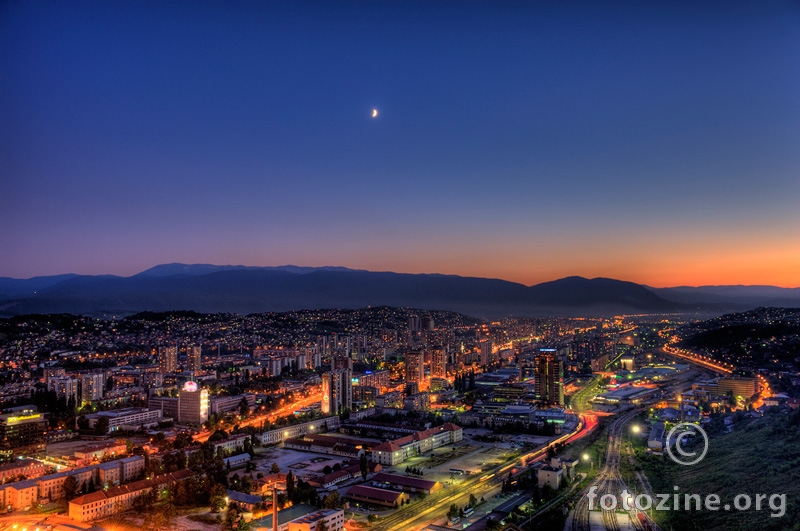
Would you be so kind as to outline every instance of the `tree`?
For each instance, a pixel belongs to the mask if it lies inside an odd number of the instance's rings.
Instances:
[[[368,472],[368,461],[366,455],[367,454],[361,454],[360,459],[360,470],[362,477],[363,480],[366,481]]]
[[[280,469],[277,463],[275,462],[274,462],[271,467],[270,471],[272,474],[276,474],[280,473]]]
[[[326,465],[323,469],[323,474],[327,475],[333,472],[333,469],[328,465]]]
[[[225,501],[226,491],[225,487],[219,484],[217,484],[212,488],[210,500],[210,505],[212,512],[217,512],[225,507]]]
[[[183,432],[178,434],[173,442],[173,447],[176,449],[181,449],[191,445],[193,441],[193,437],[188,433]]]
[[[470,494],[469,501],[469,506],[471,507],[475,507],[477,504],[477,500],[474,494]]]
[[[237,529],[240,517],[240,512],[238,504],[234,503],[231,503],[228,508],[225,514],[224,521],[224,529],[227,529],[233,531]]]
[[[294,490],[295,491],[294,475],[293,475],[292,471],[289,471],[286,476],[285,484],[286,486],[286,493],[289,499],[295,504]]]
[[[208,438],[208,442],[214,442],[226,439],[228,438],[228,434],[226,431],[222,430],[217,430]]]
[[[70,475],[66,477],[64,481],[62,486],[64,498],[68,501],[70,501],[76,497],[78,490],[79,486],[77,481],[75,477]]]
[[[240,416],[244,417],[248,415],[250,411],[250,408],[246,398],[243,397],[239,405],[239,412]]]
[[[316,531],[329,531],[329,529],[326,520],[322,519],[317,524]]]
[[[107,435],[109,431],[109,419],[106,417],[101,417],[96,422],[94,430],[95,434],[100,435]]]
[[[86,417],[85,415],[81,415],[77,420],[78,429],[81,430],[88,430],[90,429],[90,425],[89,421]]]
[[[343,501],[337,490],[327,495],[323,502],[323,508],[331,509],[335,509],[340,507],[343,505]]]

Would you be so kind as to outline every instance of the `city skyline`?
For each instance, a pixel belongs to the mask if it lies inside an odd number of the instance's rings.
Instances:
[[[729,2],[724,10],[689,3],[539,4],[425,4],[348,2],[244,4],[237,9],[208,2],[163,5],[41,2],[2,4],[0,14],[0,158],[1,276],[20,278],[67,273],[132,275],[158,264],[175,262],[277,266],[286,264],[498,278],[531,285],[573,275],[621,279],[656,287],[742,284],[798,287],[800,263],[798,200],[800,196],[800,72],[797,4]]]

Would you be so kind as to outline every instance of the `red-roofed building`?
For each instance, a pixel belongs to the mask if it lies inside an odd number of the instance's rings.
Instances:
[[[397,507],[408,501],[409,497],[406,493],[399,491],[388,490],[362,485],[351,487],[347,493],[347,497],[354,501],[360,501],[368,503],[390,507]]]
[[[372,460],[384,465],[393,466],[401,463],[412,456],[422,454],[442,446],[458,442],[463,439],[463,432],[461,427],[451,423],[445,423],[444,425],[422,431],[391,441],[386,442],[374,447],[372,454]]]
[[[42,462],[31,459],[23,459],[0,465],[0,483],[4,483],[12,481],[16,481],[19,476],[23,476],[27,479],[33,479],[45,475],[51,467]]]
[[[394,490],[399,490],[416,493],[432,494],[442,488],[442,483],[424,479],[385,473],[378,473],[372,479],[373,486],[385,486]]]
[[[173,484],[191,477],[194,473],[190,470],[186,469],[156,477],[149,480],[143,480],[120,486],[87,494],[74,499],[69,502],[69,518],[81,522],[87,522],[124,512],[132,508],[134,500],[154,487],[158,487],[168,484]]]
[[[308,481],[309,485],[316,487],[330,488],[339,483],[350,479],[354,476],[349,470],[342,470],[332,472],[323,476]]]

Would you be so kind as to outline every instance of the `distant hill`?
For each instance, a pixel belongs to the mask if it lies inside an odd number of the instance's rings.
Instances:
[[[23,296],[24,297],[30,296],[43,289],[54,285],[64,280],[79,276],[74,274],[61,274],[63,275],[35,277],[28,279],[17,279],[6,277],[0,277],[0,299]]]
[[[295,266],[265,267],[166,264],[152,268],[130,277],[68,275],[58,280],[53,276],[39,283],[34,294],[31,289],[33,280],[3,279],[7,290],[0,298],[0,313],[8,315],[31,313],[75,313],[91,315],[119,314],[124,315],[142,311],[190,310],[205,312],[251,313],[319,308],[355,308],[384,305],[449,310],[479,317],[557,315],[608,315],[616,313],[656,313],[682,311],[683,305],[666,299],[638,284],[610,279],[570,277],[529,287],[503,280],[432,274],[406,274],[353,270],[337,267],[308,268]]]
[[[189,275],[198,276],[223,271],[265,270],[272,271],[284,271],[293,273],[304,274],[316,271],[357,271],[348,268],[331,266],[319,267],[305,267],[290,265],[271,267],[246,266],[238,265],[227,265],[221,266],[209,264],[190,264],[172,263],[168,264],[158,265],[137,274],[136,276],[159,277],[164,277],[178,275]]]
[[[727,285],[725,286],[676,287],[668,288],[647,288],[657,295],[670,301],[682,304],[716,309],[721,311],[740,311],[762,306],[767,307],[800,307],[800,288],[784,288],[772,286],[757,286]]]

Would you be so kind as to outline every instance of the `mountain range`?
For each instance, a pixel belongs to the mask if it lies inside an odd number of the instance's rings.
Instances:
[[[800,306],[800,288],[781,288],[769,286],[719,286],[654,288],[630,282],[604,278],[569,277],[532,286],[502,280],[435,274],[407,274],[348,269],[343,267],[303,267],[290,265],[277,267],[227,266],[175,263],[160,265],[129,277],[106,275],[92,276],[71,274],[23,279],[0,277],[0,315],[13,315],[36,313],[68,313],[98,316],[125,315],[141,311],[192,310],[205,313],[228,312],[239,314],[321,308],[355,308],[382,305],[451,310],[478,317],[568,315],[609,315],[623,313],[659,313],[692,312],[721,313],[763,306]]]

